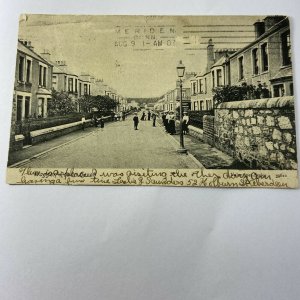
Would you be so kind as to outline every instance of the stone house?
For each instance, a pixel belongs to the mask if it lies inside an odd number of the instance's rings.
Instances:
[[[204,111],[213,109],[213,88],[225,85],[226,71],[224,65],[228,57],[236,51],[236,49],[218,49],[215,51],[212,39],[209,39],[207,49],[207,64],[204,70],[195,76],[190,80],[191,88],[191,110],[196,111]]]
[[[227,71],[227,77],[224,84],[235,85],[240,85],[243,83],[251,84],[255,86],[261,85],[265,87],[269,90],[269,96],[274,97],[288,96],[293,95],[292,62],[291,57],[290,27],[288,18],[281,16],[268,16],[261,21],[257,21],[254,25],[255,35],[256,39],[245,47],[231,55],[224,65]]]
[[[47,103],[50,98],[51,100],[52,79],[53,65],[44,59],[34,51],[30,41],[23,41],[19,40],[18,42],[17,53],[15,79],[14,90],[15,114],[15,121],[18,122],[30,118],[43,118],[47,117]]]

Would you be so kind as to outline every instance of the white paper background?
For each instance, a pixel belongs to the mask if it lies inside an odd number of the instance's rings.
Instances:
[[[300,9],[296,1],[274,1],[262,0],[240,1],[178,1],[101,1],[70,1],[66,0],[40,1],[0,0],[0,34],[1,136],[0,245],[0,300],[60,299],[147,300],[250,299],[300,299],[300,240],[299,236],[300,220],[300,203],[299,190],[244,190],[240,189],[216,190],[196,188],[114,187],[9,186],[4,183],[9,135],[11,104],[15,64],[18,17],[19,13],[136,14],[286,14],[292,16],[292,20],[296,93],[299,94]],[[299,126],[299,104],[297,104],[298,124]]]

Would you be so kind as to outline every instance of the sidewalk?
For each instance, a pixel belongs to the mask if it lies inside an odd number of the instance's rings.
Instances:
[[[244,165],[238,161],[227,154],[208,144],[193,137],[189,135],[184,135],[184,145],[187,150],[191,154],[207,169],[249,169]],[[179,130],[177,129],[176,135],[170,135],[180,144],[180,139]],[[163,127],[160,121],[159,124]]]

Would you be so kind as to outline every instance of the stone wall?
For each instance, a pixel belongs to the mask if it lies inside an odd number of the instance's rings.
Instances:
[[[203,140],[204,142],[210,144],[208,145],[214,146],[215,142],[214,141],[214,116],[205,115],[203,118]]]
[[[297,169],[296,138],[294,103],[294,96],[285,97],[222,103],[215,109],[215,146],[243,162],[252,168],[263,169]]]

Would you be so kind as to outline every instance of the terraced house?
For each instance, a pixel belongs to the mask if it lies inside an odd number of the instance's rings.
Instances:
[[[47,115],[47,103],[50,98],[51,100],[52,77],[53,65],[44,59],[34,51],[30,41],[19,40],[18,43],[17,54],[14,91],[14,110],[16,123],[17,122],[33,117],[34,118],[45,118]]]
[[[291,54],[290,29],[288,17],[278,16],[268,16],[261,21],[257,21],[254,25],[256,39],[251,43],[242,49],[231,55],[224,65],[228,75],[225,79],[225,84],[234,85],[240,85],[244,83],[251,84],[256,86],[263,85],[269,92],[269,96],[273,97],[288,96],[293,95],[292,63]]]
[[[216,87],[224,86],[226,84],[225,79],[226,77],[224,65],[230,55],[236,52],[236,49],[220,49],[214,50],[214,47],[212,39],[209,39],[207,49],[207,64],[204,70],[203,70],[192,78],[190,81],[191,87],[191,111],[206,111],[214,109],[213,94],[212,90]]]
[[[287,96],[293,95],[292,63],[289,22],[288,18],[281,16],[268,16],[262,20],[254,23],[255,40],[242,49],[219,49],[215,51],[212,39],[208,40],[207,53],[207,64],[206,69],[199,73],[190,80],[191,88],[191,110],[198,111],[210,110],[214,107],[213,96],[213,89],[224,85],[239,86],[245,84],[254,86],[257,88],[261,88],[266,92],[259,97],[261,98]]]

